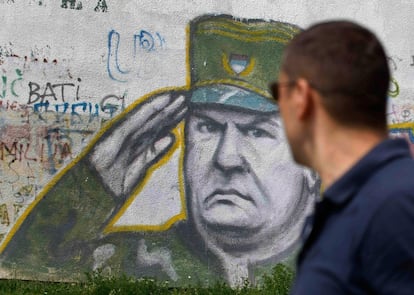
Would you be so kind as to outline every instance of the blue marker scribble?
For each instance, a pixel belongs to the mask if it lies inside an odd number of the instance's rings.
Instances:
[[[115,76],[113,72],[111,64],[113,60],[114,62],[114,67],[117,72],[121,74],[126,74],[130,71],[125,71],[120,68],[118,57],[119,48],[120,40],[120,34],[114,30],[113,30],[109,32],[108,37],[108,49],[107,70],[110,78],[116,81],[122,82],[126,82],[127,81],[116,77]]]

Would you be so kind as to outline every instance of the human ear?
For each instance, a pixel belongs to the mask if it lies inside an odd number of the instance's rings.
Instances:
[[[303,120],[307,118],[312,112],[313,108],[313,98],[314,94],[311,87],[309,82],[303,78],[299,78],[297,81],[296,85],[295,106],[297,113],[298,118]]]

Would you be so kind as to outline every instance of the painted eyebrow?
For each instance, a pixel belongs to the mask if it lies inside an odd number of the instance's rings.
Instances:
[[[206,115],[201,114],[197,112],[194,112],[193,115],[195,117],[198,119],[201,119],[207,121],[214,122],[212,123],[216,124],[220,126],[223,126],[224,124]]]
[[[275,127],[280,127],[280,124],[276,121],[271,118],[267,117],[256,117],[255,119],[250,122],[244,123],[237,123],[236,126],[243,128],[252,126],[259,125],[263,123],[268,124]]]

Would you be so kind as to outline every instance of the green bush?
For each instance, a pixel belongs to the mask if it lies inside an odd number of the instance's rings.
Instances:
[[[147,278],[141,279],[131,278],[124,275],[119,277],[107,277],[98,272],[87,274],[87,279],[85,282],[71,283],[63,283],[32,281],[12,280],[0,280],[0,294],[5,295],[52,295],[56,294],[63,295],[122,295],[126,294],[143,295],[162,295],[166,294],[181,295],[265,295],[288,295],[294,275],[293,271],[285,265],[279,264],[273,268],[272,273],[263,276],[262,282],[255,287],[246,281],[244,285],[238,288],[231,288],[226,283],[218,282],[212,286],[204,287],[200,286],[174,287],[169,286],[168,282],[160,282]]]
[[[289,293],[294,278],[294,274],[292,270],[286,266],[282,264],[277,264],[273,269],[271,275],[264,275],[263,281],[263,285],[261,287],[261,294],[284,295]]]

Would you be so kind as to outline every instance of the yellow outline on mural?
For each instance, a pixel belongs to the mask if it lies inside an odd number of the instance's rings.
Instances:
[[[414,122],[403,122],[405,123],[400,123],[390,124],[388,127],[389,130],[398,129],[405,129],[405,130],[409,129],[409,130],[412,134],[414,137]],[[403,132],[402,130],[401,132]]]
[[[165,155],[157,162],[148,169],[144,178],[128,199],[114,217],[110,221],[103,231],[105,234],[113,232],[132,231],[144,230],[151,231],[162,231],[167,229],[172,226],[175,222],[186,219],[185,202],[183,178],[182,162],[184,151],[184,144],[183,140],[184,122],[181,122],[173,131],[176,140],[173,146],[169,150],[167,154]],[[174,153],[174,152],[181,147],[178,171],[178,176],[181,206],[181,212],[171,218],[163,224],[159,225],[146,225],[142,224],[128,225],[115,225],[115,224],[139,195],[139,194],[146,185],[154,172],[169,161]]]
[[[223,19],[220,24],[216,22],[207,23],[207,22],[202,25],[202,29],[200,28],[199,32],[203,32],[219,30],[226,29],[230,31],[234,31],[245,34],[256,35],[265,35],[270,36],[275,33],[279,33],[288,36],[289,40],[293,38],[293,36],[301,30],[298,28],[292,27],[290,26],[285,28],[285,30],[281,29],[274,29],[262,28],[264,25],[261,23],[256,23],[252,22],[246,23],[239,23],[236,25],[232,19],[225,20]],[[241,26],[246,27],[241,29]]]
[[[190,54],[191,49],[190,34],[191,34],[190,25],[187,25],[186,28],[186,57],[185,61],[186,67],[186,83],[187,87],[190,87],[191,83],[191,64],[190,57],[189,59],[191,52]]]
[[[97,132],[85,148],[80,153],[80,154],[54,176],[52,178],[43,188],[32,203],[28,206],[9,231],[0,245],[0,253],[2,253],[29,214],[35,207],[66,173],[88,154],[92,148],[101,137],[106,132],[117,122],[136,107],[151,97],[158,94],[174,91],[188,91],[188,86],[181,87],[169,87],[156,90],[145,95],[133,102],[120,114],[111,120],[105,123],[103,127]],[[177,215],[171,218],[163,224],[157,227],[159,231],[166,230],[176,221],[186,218],[186,207],[183,205],[180,213]],[[181,203],[185,204],[185,198],[183,185],[180,184],[180,195]],[[147,173],[144,178],[143,182],[147,182],[146,178],[150,176],[150,173]],[[183,165],[181,162],[179,168],[181,172]],[[182,182],[182,176],[179,175],[179,181]],[[180,162],[184,159],[180,156]],[[184,148],[183,144],[180,145]],[[111,223],[112,219],[108,222]],[[178,173],[182,175],[182,172]],[[163,158],[159,160],[162,161]],[[158,162],[153,165],[156,165],[159,161]],[[162,166],[160,165],[156,167]]]
[[[287,44],[291,39],[284,38],[280,37],[260,36],[244,37],[241,35],[236,33],[228,32],[217,29],[218,30],[210,29],[208,30],[198,30],[199,33],[212,33],[223,36],[232,38],[237,40],[249,42],[270,41],[275,41],[283,44]]]

